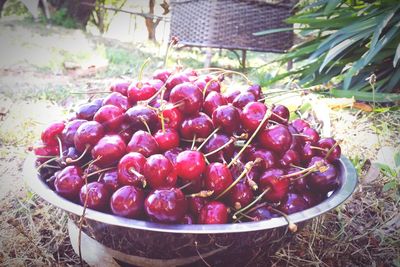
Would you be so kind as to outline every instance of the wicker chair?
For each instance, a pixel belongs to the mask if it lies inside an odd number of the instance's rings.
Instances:
[[[245,50],[282,53],[291,47],[293,42],[293,31],[282,32],[261,36],[254,36],[253,33],[269,29],[288,27],[288,25],[282,21],[290,16],[294,5],[296,1],[292,0],[280,0],[282,1],[267,0],[171,0],[171,27],[170,34],[179,38],[181,44],[188,46],[220,48],[235,50],[242,50],[242,67],[244,67],[245,55]]]

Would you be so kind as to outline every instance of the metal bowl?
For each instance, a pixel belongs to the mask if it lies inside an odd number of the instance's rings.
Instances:
[[[263,254],[271,255],[288,242],[293,236],[287,229],[287,222],[283,217],[275,218],[265,221],[217,225],[169,225],[124,218],[88,209],[85,215],[86,223],[83,232],[111,250],[132,256],[130,261],[137,265],[181,265],[201,263],[205,260],[214,266],[240,266],[247,262],[262,250]],[[292,214],[288,217],[300,227],[313,218],[327,212],[336,207],[349,198],[354,191],[357,184],[357,174],[351,162],[346,157],[341,157],[337,164],[340,171],[340,187],[331,194],[329,198],[317,205],[306,210]],[[41,180],[36,171],[34,163],[34,155],[29,155],[24,164],[23,174],[24,180],[31,190],[53,205],[66,211],[73,222],[77,223],[83,211],[83,207],[61,197],[53,191]]]

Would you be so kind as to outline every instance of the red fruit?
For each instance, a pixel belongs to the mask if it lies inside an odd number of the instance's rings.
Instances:
[[[95,210],[104,211],[108,210],[109,201],[110,197],[110,192],[109,192],[104,184],[97,182],[93,182],[86,185],[83,185],[80,191],[80,202],[83,206],[86,203],[87,208],[93,209]]]
[[[126,151],[126,144],[119,135],[107,135],[98,141],[98,142],[93,148],[91,152],[93,159],[98,159],[95,164],[101,167],[106,167],[111,166],[115,164],[125,155]]]
[[[184,179],[189,180],[195,180],[199,178],[204,171],[206,167],[206,164],[204,156],[201,152],[188,150],[182,152],[178,154],[176,161],[176,169],[178,176]]]
[[[147,181],[152,189],[171,187],[175,186],[177,181],[177,175],[175,171],[174,166],[166,157],[160,154],[157,154],[150,156],[144,166],[143,173]]]
[[[301,136],[303,140],[303,142],[311,142],[312,144],[316,144],[320,138],[319,134],[318,133],[315,129],[311,128],[304,128],[301,134],[304,136]]]
[[[228,91],[223,94],[223,96],[228,103],[232,103],[233,101],[236,97],[237,96],[241,93],[240,90],[234,89],[228,89]]]
[[[74,143],[77,150],[82,153],[86,148],[87,146],[90,150],[104,135],[104,131],[105,133],[104,127],[99,123],[95,121],[87,121],[89,122],[85,122],[78,128],[74,137]]]
[[[209,165],[208,165],[205,171],[204,176],[204,182],[206,190],[210,190],[214,191],[214,195],[217,196],[230,186],[233,181],[232,175],[229,169],[226,164],[218,163],[220,162],[216,162]]]
[[[198,220],[199,225],[200,224],[224,224],[228,222],[228,214],[227,207],[222,202],[216,201],[212,201],[203,206],[203,207],[200,212]]]
[[[138,218],[142,215],[143,211],[145,195],[142,190],[134,186],[124,186],[119,189],[113,193],[110,203],[112,213],[119,216],[130,218]]]
[[[190,81],[187,75],[183,73],[175,73],[170,76],[167,83],[166,82],[166,87],[168,91],[170,91],[178,85],[185,83]]]
[[[150,129],[156,129],[159,120],[156,111],[146,106],[140,105],[136,105],[126,111],[127,120],[130,124],[132,128],[136,129],[147,130],[146,124],[148,125]]]
[[[146,158],[142,154],[135,152],[130,152],[121,158],[118,164],[118,182],[122,185],[134,185],[138,187],[143,186],[143,178],[138,176],[136,173],[143,174],[144,166],[146,162]]]
[[[110,91],[115,92],[121,93],[122,95],[126,96],[127,94],[127,90],[131,83],[126,81],[117,81],[113,83],[110,88]]]
[[[222,131],[229,135],[231,135],[239,129],[240,123],[240,114],[238,110],[238,109],[231,105],[224,105],[219,107],[213,112],[212,116],[212,120],[214,124],[215,129],[216,128],[220,127]]]
[[[254,132],[260,124],[263,119],[265,116],[267,109],[267,108],[263,103],[257,102],[251,102],[244,106],[242,113],[241,111],[241,122],[243,126],[246,130],[250,132]]]
[[[157,79],[162,81],[164,83],[166,82],[168,78],[171,74],[171,72],[167,70],[161,69],[160,70],[156,70],[153,74],[153,79]]]
[[[186,224],[188,225],[195,224],[195,219],[193,215],[189,214],[185,214],[181,221],[178,223],[182,224]]]
[[[254,221],[256,221],[269,220],[269,219],[278,217],[278,215],[277,214],[272,212],[267,206],[262,206],[253,211],[248,214],[253,220]]]
[[[310,206],[308,204],[302,196],[294,193],[289,193],[285,199],[282,202],[279,207],[279,211],[280,210],[286,214],[292,214],[306,209]]]
[[[67,147],[74,146],[74,137],[78,129],[83,123],[88,122],[85,120],[76,119],[76,120],[69,121],[65,126],[65,127],[62,132],[61,135],[62,144]]]
[[[304,128],[310,128],[310,126],[308,122],[304,120],[300,119],[296,119],[292,121],[291,124],[298,132],[302,132]]]
[[[202,106],[203,102],[203,96],[201,90],[196,86],[188,82],[185,82],[174,87],[171,92],[170,96],[170,100],[173,104],[178,105],[178,109],[185,115],[193,115],[197,114],[200,110]]]
[[[214,134],[204,146],[203,149],[204,154],[206,154],[216,150],[221,147],[227,143],[232,139],[226,135],[222,134]],[[234,143],[231,143],[231,144],[225,147],[225,148],[218,152],[208,156],[207,157],[210,161],[215,162],[219,162],[228,161],[232,159],[234,151],[235,150]]]
[[[219,94],[221,87],[219,81],[213,80],[212,81],[210,80],[214,78],[208,77],[210,78],[204,77],[199,77],[194,83],[203,93],[205,88],[206,88],[205,95],[207,95],[212,92],[218,92]],[[208,86],[206,85],[208,84]],[[207,86],[207,89],[206,87]]]
[[[256,165],[257,168],[262,170],[263,171],[267,170],[267,169],[276,167],[277,163],[277,156],[272,152],[266,149],[260,148],[258,149],[254,149],[253,151],[249,151],[248,156],[247,156],[250,161],[260,160],[260,163]]]
[[[249,92],[253,93],[257,100],[258,99],[259,99],[261,95],[261,90],[262,92],[261,86],[257,84],[254,84],[250,86],[245,90],[248,92]]]
[[[146,157],[148,157],[159,152],[159,149],[158,144],[156,140],[152,135],[147,132],[139,130],[134,134],[133,135],[130,141],[127,146],[127,152],[136,152],[140,153]]]
[[[93,118],[96,112],[101,108],[102,104],[102,100],[101,99],[101,103],[95,102],[95,101],[79,106],[76,112],[76,119],[81,119],[91,121],[89,120],[93,120]]]
[[[205,198],[201,197],[191,197],[189,198],[188,199],[188,203],[189,211],[196,217],[198,217],[203,206],[207,204],[207,200]]]
[[[259,186],[263,191],[269,188],[269,190],[264,196],[264,200],[272,202],[278,202],[282,200],[287,194],[289,189],[289,179],[285,178],[280,178],[285,174],[283,170],[279,169],[269,169],[263,173],[259,180]]]
[[[253,93],[249,92],[243,92],[236,96],[232,103],[232,105],[241,110],[242,109],[249,103],[253,102],[257,100]]]
[[[205,138],[209,136],[213,130],[213,123],[209,116],[208,116],[204,113],[201,112],[196,115],[188,117],[184,120],[183,121],[180,128],[180,132],[181,136],[185,139],[192,140],[196,135],[196,138]]]
[[[51,156],[58,156],[59,154],[59,147],[58,145],[54,146],[48,146],[41,143],[39,144],[33,148],[33,151],[36,156],[46,156],[44,157]],[[38,157],[37,160],[38,162],[43,163],[48,160],[50,159],[46,158],[42,158]]]
[[[122,94],[117,92],[114,92],[110,94],[105,98],[104,99],[102,104],[103,106],[108,105],[112,105],[118,107],[124,111],[126,111],[128,108],[128,101],[127,97]]]
[[[282,125],[275,125],[268,128],[264,128],[266,129],[261,130],[258,137],[259,141],[263,147],[269,149],[273,151],[281,154],[288,150],[291,144],[292,140],[292,136],[287,127]]]
[[[183,151],[182,148],[178,147],[171,149],[165,152],[164,151],[164,156],[169,159],[174,166],[176,165],[176,160],[179,153]]]
[[[280,160],[280,164],[283,168],[287,168],[291,166],[292,165],[296,165],[297,167],[300,163],[300,157],[298,153],[295,151],[290,149],[285,152]]]
[[[175,129],[171,128],[166,128],[164,131],[161,129],[157,131],[154,135],[154,137],[156,140],[159,146],[160,151],[163,152],[179,146],[180,138],[178,133]]]
[[[239,208],[239,209],[244,207],[251,203],[253,201],[254,197],[253,191],[247,183],[237,183],[229,192],[228,199],[231,206]]]
[[[327,170],[323,172],[317,171],[310,174],[307,178],[307,182],[311,190],[311,192],[319,193],[323,193],[324,194],[336,189],[339,185],[338,173],[335,166],[331,164],[327,164]],[[313,160],[312,160],[309,165],[309,166],[313,165]],[[314,157],[313,159],[317,158],[318,157]]]
[[[129,103],[134,104],[138,102],[139,101],[143,101],[149,99],[157,92],[156,88],[149,84],[139,82],[134,85],[133,83],[128,89],[127,94],[129,102]]]
[[[171,103],[167,103],[163,111],[162,112],[164,119],[165,126],[169,128],[173,128],[177,130],[181,124],[183,120],[183,116],[180,110]]]
[[[94,116],[93,120],[98,122],[103,125],[104,128],[109,131],[113,131],[119,129],[122,124],[124,120],[124,110],[116,106],[110,105],[107,105],[103,106],[98,110]]]
[[[83,172],[79,167],[75,166],[68,166],[55,174],[55,179],[54,183],[55,191],[60,195],[64,197],[73,201],[78,200],[80,190],[84,183],[84,179],[82,177]]]
[[[272,110],[272,114],[270,120],[283,124],[287,125],[290,115],[290,113],[286,106],[280,105],[275,105]]]
[[[118,181],[118,173],[117,169],[113,169],[103,173],[100,177],[99,180],[100,183],[104,184],[108,191],[112,193],[116,191],[120,186],[120,184]]]
[[[339,145],[336,145],[335,147],[336,141],[332,138],[323,138],[318,141],[318,146],[321,148],[325,149],[327,152],[326,152],[319,150],[318,154],[324,157],[326,157],[327,154],[329,150],[331,150],[332,147],[335,146],[331,152],[327,159],[328,162],[332,163],[336,160],[340,158],[341,154],[341,149]]]
[[[206,97],[203,104],[203,109],[204,113],[211,117],[214,110],[218,108],[220,106],[225,105],[228,103],[227,102],[220,93],[216,92],[210,92]]]
[[[42,142],[47,145],[52,146],[58,145],[58,142],[57,137],[61,137],[61,134],[63,130],[65,127],[65,123],[64,121],[60,121],[58,122],[54,122],[52,123],[44,129],[41,135]]]

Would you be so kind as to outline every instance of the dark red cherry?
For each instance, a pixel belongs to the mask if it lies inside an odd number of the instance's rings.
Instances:
[[[157,79],[162,81],[164,83],[166,82],[168,78],[171,74],[171,72],[167,70],[163,69],[159,69],[154,72],[152,77],[154,78],[152,79]]]
[[[212,78],[211,77],[208,79],[204,77],[199,77],[194,83],[203,93],[205,89],[205,95],[207,95],[212,92],[217,92],[219,93],[221,88],[220,83],[219,81]],[[206,87],[207,85],[207,89]],[[214,80],[211,80],[212,79]]]
[[[33,149],[34,154],[39,157],[37,159],[38,162],[43,163],[48,160],[50,159],[46,158],[41,158],[40,156],[45,156],[43,157],[54,156],[58,156],[59,154],[59,146],[57,145],[52,146],[44,145],[44,144],[40,142],[40,143],[34,146]]]
[[[116,134],[117,134],[121,136],[121,137],[127,145],[131,139],[133,133],[137,130],[133,128],[128,122],[123,122],[125,123],[122,123],[119,129],[114,132],[111,133]]]
[[[87,122],[86,120],[76,119],[77,120],[68,121],[70,122],[66,123],[65,127],[62,132],[61,135],[62,144],[67,147],[74,146],[74,137],[78,129],[83,123]]]
[[[239,129],[240,121],[240,114],[238,110],[238,109],[231,105],[224,105],[219,107],[213,112],[212,116],[212,120],[215,128],[221,128],[221,131],[229,135],[231,135]]]
[[[246,130],[250,132],[254,132],[260,124],[263,119],[265,116],[267,109],[267,108],[263,103],[257,102],[251,102],[244,106],[242,113],[241,111],[241,122],[243,126]],[[265,126],[267,124],[264,124],[264,128]]]
[[[192,140],[196,135],[196,138],[205,138],[209,136],[213,130],[213,123],[210,117],[204,113],[201,112],[197,114],[186,118],[182,123],[180,128],[180,132],[181,136],[185,139]]]
[[[89,102],[91,103],[84,104],[78,107],[78,108],[76,111],[76,118],[78,119],[89,120],[87,121],[93,120],[93,118],[96,112],[101,108],[102,104],[102,103],[99,104],[95,102]]]
[[[218,149],[229,142],[231,138],[224,134],[214,134],[204,146],[203,149],[204,154],[205,154],[209,153]],[[231,143],[231,144],[225,147],[225,148],[218,152],[208,156],[206,157],[212,162],[219,162],[228,161],[232,159],[234,151],[235,150],[234,143]]]
[[[189,212],[195,216],[197,219],[198,215],[199,217],[200,211],[205,204],[207,204],[208,200],[206,198],[200,197],[192,197],[188,198],[188,206]]]
[[[139,218],[143,213],[144,204],[145,196],[144,192],[140,189],[134,186],[127,185],[122,187],[113,193],[110,202],[111,210],[113,214],[124,217],[131,218]]]
[[[111,166],[115,164],[125,155],[126,151],[126,145],[122,138],[118,135],[107,135],[98,141],[98,142],[93,148],[91,152],[93,159],[98,159],[95,164],[101,167],[106,167]]]
[[[153,131],[158,126],[158,122],[159,120],[156,111],[146,106],[142,105],[136,105],[126,111],[127,120],[133,128],[137,129],[146,130],[147,130],[146,123]]]
[[[43,131],[41,135],[41,139],[44,144],[47,145],[53,146],[54,145],[58,145],[58,142],[57,137],[61,137],[61,134],[65,127],[65,122],[63,121],[56,121],[58,122],[54,122],[47,126]]]
[[[315,129],[311,128],[304,128],[301,134],[303,135],[301,136],[304,142],[311,142],[312,144],[316,144],[320,138],[319,134],[318,133]]]
[[[307,121],[300,119],[296,119],[292,121],[291,124],[298,132],[302,132],[304,128],[309,128],[311,127],[309,123]]]
[[[165,126],[169,128],[173,128],[177,130],[181,124],[183,120],[183,116],[181,111],[171,103],[167,103],[162,111],[162,113],[164,120]]]
[[[191,68],[186,68],[188,69],[185,69],[181,72],[184,74],[188,76],[190,78],[199,76],[198,75],[198,73],[196,72],[197,71]]]
[[[111,105],[116,106],[125,111],[128,109],[128,98],[120,93],[116,92],[114,92],[105,97],[103,101],[103,106],[107,105]]]
[[[178,133],[175,129],[171,128],[166,128],[164,131],[161,129],[157,131],[154,135],[154,137],[158,144],[161,152],[164,152],[171,149],[179,146],[180,141],[180,137]]]
[[[158,79],[151,79],[149,80],[145,83],[153,87],[158,91],[161,89],[164,84],[164,82]]]
[[[129,103],[134,104],[138,102],[139,101],[143,101],[151,98],[157,91],[157,89],[151,85],[146,83],[139,82],[135,84],[131,84],[127,91],[127,95],[128,97]]]
[[[312,145],[310,142],[306,142],[302,148],[301,147],[300,153],[300,157],[302,162],[307,165],[314,156],[316,156],[316,149],[315,151],[312,147]]]
[[[223,164],[218,162],[214,162],[214,163],[209,164],[206,169],[204,175],[204,180],[205,188],[208,190],[214,191],[214,195],[217,196],[230,186],[233,181],[232,175],[229,169],[226,164]]]
[[[93,209],[95,210],[104,211],[108,210],[109,201],[111,196],[109,191],[108,190],[105,185],[99,182],[92,182],[86,185],[83,185],[80,191],[80,202],[83,206],[86,203],[87,208]]]
[[[187,150],[178,154],[176,161],[176,168],[178,176],[184,179],[189,180],[195,180],[199,178],[204,171],[206,167],[206,164],[204,156],[201,152],[195,151]]]
[[[188,209],[188,204],[186,199],[184,195],[180,189],[176,188],[171,188],[167,189],[157,189],[152,191],[147,197],[145,201],[145,209],[146,213],[151,220],[156,222],[167,223],[176,223],[182,220]]]
[[[228,103],[227,102],[220,93],[216,92],[210,92],[206,97],[203,104],[203,110],[207,115],[211,117],[214,110],[218,108],[220,106],[225,105]]]
[[[279,162],[280,162],[280,165],[284,168],[288,168],[292,165],[294,165],[298,166],[300,163],[300,157],[298,153],[294,150],[288,149],[283,155]]]
[[[287,125],[290,115],[290,113],[287,107],[283,105],[275,105],[272,110],[272,114],[270,120],[283,124]]]
[[[252,221],[257,221],[268,220],[274,218],[279,217],[276,213],[272,212],[268,207],[269,206],[262,206],[247,214],[254,220]]]
[[[264,200],[272,202],[278,202],[282,200],[287,194],[289,190],[289,179],[285,178],[280,178],[286,173],[281,169],[267,169],[262,175],[259,180],[259,184],[260,188],[264,191],[268,188],[269,191],[264,195]]]
[[[257,100],[258,99],[259,99],[261,95],[262,90],[260,85],[256,84],[254,84],[250,86],[245,90],[248,92],[249,92],[253,93]]]
[[[77,130],[75,135],[74,138],[74,143],[77,150],[82,153],[86,148],[87,147],[90,149],[104,136],[105,132],[104,127],[99,123],[95,121],[89,121],[81,124]]]
[[[253,191],[247,183],[237,183],[229,192],[228,199],[231,206],[236,208],[237,209],[243,208],[252,202],[254,197]]]
[[[121,158],[118,164],[118,182],[122,185],[134,185],[138,187],[142,187],[144,180],[142,176],[144,170],[144,166],[146,162],[146,158],[142,154],[135,152],[130,152]]]
[[[258,136],[259,141],[263,147],[271,150],[275,152],[280,154],[283,153],[288,150],[291,144],[292,140],[292,136],[287,127],[283,125],[275,125],[268,128],[263,129],[259,134],[259,138]]]
[[[241,110],[242,109],[249,103],[253,102],[257,100],[253,93],[249,92],[243,92],[236,96],[232,103],[232,105]]]
[[[112,193],[114,192],[121,186],[118,180],[118,173],[117,169],[113,169],[103,173],[100,177],[99,180],[100,183],[104,184],[108,191]]]
[[[301,193],[309,191],[309,188],[308,188],[306,176],[305,176],[302,174],[294,176],[293,176],[290,178],[291,182],[291,191],[293,191],[297,193]],[[298,173],[300,170],[301,169],[292,167],[287,170],[287,174],[289,174]]]
[[[98,122],[103,125],[104,128],[109,131],[114,131],[120,128],[124,120],[125,115],[124,114],[124,110],[116,106],[112,105],[106,105],[104,106],[103,106],[98,110],[94,116],[93,120]]]
[[[266,169],[272,168],[277,166],[277,157],[274,153],[269,150],[261,148],[259,148],[248,153],[248,159],[251,161],[256,161],[257,159],[261,162],[255,166],[257,168],[263,171],[268,170]]]
[[[82,177],[83,172],[80,167],[74,166],[67,166],[61,171],[56,173],[55,178],[54,184],[55,190],[58,194],[66,198],[74,201],[78,200],[80,190],[84,183],[84,179]]]
[[[176,165],[176,160],[179,153],[183,151],[182,148],[178,147],[174,148],[164,152],[164,156],[169,159],[174,166]]]
[[[216,201],[212,201],[203,206],[203,207],[200,212],[198,219],[198,223],[201,224],[224,224],[228,222],[228,214],[227,207],[222,202]]]
[[[231,88],[226,91],[228,92],[223,93],[223,96],[228,103],[232,103],[233,101],[236,97],[237,96],[241,93],[240,90]]]
[[[190,81],[187,75],[183,73],[179,72],[181,73],[177,73],[173,74],[169,77],[167,82],[166,85],[167,90],[170,91],[174,88],[179,85]]]
[[[332,138],[323,138],[318,141],[318,146],[321,148],[326,150],[327,152],[326,152],[319,150],[318,154],[324,157],[326,157],[326,156],[329,150],[331,150],[332,147],[334,147],[331,152],[327,159],[327,161],[331,163],[340,158],[341,154],[341,149],[340,145],[336,145],[335,147],[336,142],[337,141]]]
[[[110,91],[115,92],[121,93],[122,95],[127,96],[127,90],[131,83],[127,81],[115,81],[110,87]]]
[[[127,146],[127,152],[136,152],[140,153],[146,157],[148,157],[159,152],[159,149],[158,144],[156,140],[152,135],[147,132],[139,130],[134,134],[133,135],[130,141]]]
[[[289,193],[285,199],[282,202],[279,207],[279,211],[280,210],[286,214],[292,214],[296,212],[302,211],[308,208],[309,206],[308,204],[302,196],[294,193]]]
[[[307,203],[309,207],[312,207],[322,202],[324,199],[323,195],[318,193],[312,193],[308,191],[307,192],[303,192],[301,195]]]
[[[164,188],[169,187],[174,187],[177,182],[177,175],[173,164],[164,156],[160,154],[156,154],[149,157],[146,162],[144,166],[143,173],[146,178],[146,180],[149,184],[152,189]]]
[[[178,106],[178,108],[183,114],[188,115],[193,115],[197,114],[200,110],[202,106],[203,102],[203,95],[200,89],[196,86],[189,82],[185,82],[174,87],[171,92],[170,96],[170,100],[173,104]]]
[[[328,169],[323,172],[317,171],[312,173],[307,177],[307,181],[310,188],[312,192],[321,193],[327,193],[335,189],[339,186],[338,172],[335,166],[331,164],[327,164]],[[312,165],[313,160],[312,159],[309,165]]]

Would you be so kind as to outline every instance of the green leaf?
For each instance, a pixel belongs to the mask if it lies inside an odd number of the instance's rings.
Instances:
[[[375,47],[381,34],[383,30],[391,19],[396,11],[397,11],[398,7],[396,7],[391,10],[387,14],[385,13],[380,16],[379,17],[380,22],[377,26],[374,33],[370,46],[371,48]]]
[[[400,167],[400,152],[397,152],[394,157],[395,165],[396,167]]]
[[[269,34],[282,32],[289,31],[293,31],[294,28],[293,27],[289,27],[287,28],[283,28],[273,29],[257,32],[252,34],[255,36],[260,36]]]
[[[362,92],[356,91],[350,90],[352,91],[337,89],[331,89],[330,92],[331,95],[337,97],[351,98],[353,97],[358,100],[363,101],[373,101],[374,97],[372,92]],[[390,93],[375,93],[375,102],[389,102],[400,101],[400,94]]]
[[[333,10],[337,7],[338,4],[342,2],[342,0],[330,0],[332,1],[328,1],[327,5],[326,5],[324,10],[324,14],[327,15],[331,14]]]
[[[396,66],[399,60],[400,56],[400,42],[396,49],[395,55],[393,61],[393,67],[397,67]]]
[[[386,183],[385,183],[382,189],[383,192],[386,192],[393,189],[396,189],[397,185],[396,181],[394,179],[390,181]]]

